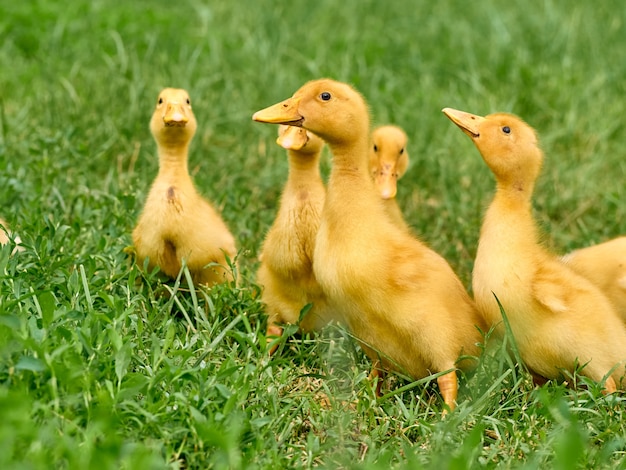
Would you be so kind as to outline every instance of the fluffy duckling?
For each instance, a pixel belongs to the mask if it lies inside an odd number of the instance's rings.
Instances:
[[[534,186],[542,165],[543,155],[533,129],[516,116],[502,113],[482,117],[448,108],[442,111],[471,138],[496,179],[496,194],[485,215],[480,235],[473,275],[473,287],[476,303],[491,325],[501,324],[502,320],[497,298],[506,314],[523,360],[532,372],[549,379],[559,378],[561,370],[573,371],[576,365],[584,365],[581,373],[598,382],[602,382],[606,376],[605,391],[616,391],[625,372],[623,363],[626,358],[626,329],[610,303],[597,287],[567,267],[540,245],[537,227],[531,213],[531,199]]]
[[[260,122],[279,123],[303,127],[324,139],[333,153],[333,163],[315,246],[313,268],[315,276],[329,299],[329,305],[357,338],[374,364],[374,376],[381,368],[401,370],[418,379],[433,373],[444,372],[437,380],[446,405],[453,410],[457,394],[456,366],[467,367],[473,361],[467,360],[456,363],[461,354],[478,355],[482,337],[475,325],[481,322],[471,298],[447,262],[439,255],[393,223],[386,215],[382,200],[374,185],[369,168],[369,110],[361,95],[349,85],[328,79],[322,79],[307,83],[290,98],[254,114],[253,119]]]
[[[257,275],[257,281],[263,288],[261,299],[266,306],[268,317],[268,327],[267,332],[268,342],[273,340],[269,337],[282,335],[281,323],[298,324],[301,310],[308,304],[313,303],[312,307],[300,323],[300,328],[304,331],[318,330],[328,322],[325,297],[313,273],[313,254],[315,241],[325,197],[325,187],[320,174],[319,163],[323,142],[320,138],[300,127],[280,126],[277,143],[287,150],[289,165],[289,176],[282,193],[278,212],[273,224],[267,234],[262,248],[261,263]]]
[[[142,213],[132,235],[138,262],[142,267],[145,259],[149,259],[149,268],[156,266],[169,277],[177,278],[184,259],[195,283],[209,285],[233,280],[233,274],[227,266],[226,255],[234,260],[236,249],[234,238],[216,210],[197,193],[188,171],[188,156],[189,146],[197,128],[188,93],[181,89],[165,88],[159,95],[156,107],[150,122],[150,130],[157,144],[159,160],[159,172],[151,188]]]
[[[20,244],[21,242],[20,237],[12,233],[8,224],[4,219],[0,218],[0,245],[4,245],[10,241],[9,235],[13,236],[14,241],[16,245],[14,248],[13,253],[17,251],[23,251],[24,249]]]
[[[372,133],[372,138],[370,158],[370,170],[373,176],[376,187],[383,199],[383,203],[388,214],[397,225],[407,230],[410,229],[405,221],[396,199],[397,187],[397,182],[405,173],[409,164],[409,157],[406,147],[408,141],[406,134],[399,126],[385,125],[376,128]]]
[[[9,240],[7,233],[9,231],[9,227],[6,221],[0,218],[0,226],[5,228],[4,229],[0,228],[0,245],[2,245],[6,244]]]
[[[619,237],[606,242],[574,251],[561,258],[564,263],[579,274],[588,279],[602,290],[611,302],[624,322],[626,323],[626,237]]]

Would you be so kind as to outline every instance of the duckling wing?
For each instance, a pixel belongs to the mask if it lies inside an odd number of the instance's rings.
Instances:
[[[578,311],[583,310],[582,305],[588,305],[593,310],[598,307],[593,305],[597,300],[598,296],[603,297],[598,290],[589,281],[558,262],[547,262],[539,266],[532,281],[532,297],[539,303],[555,314],[574,310]]]
[[[535,300],[547,308],[555,313],[561,313],[567,311],[567,306],[564,299],[561,287],[557,284],[549,284],[543,283],[536,286],[533,291]]]

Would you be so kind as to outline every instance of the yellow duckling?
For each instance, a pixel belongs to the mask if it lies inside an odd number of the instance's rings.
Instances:
[[[261,257],[261,264],[257,274],[258,283],[263,287],[261,299],[266,306],[268,317],[267,341],[271,341],[270,337],[282,334],[281,323],[298,324],[301,309],[312,302],[312,307],[300,323],[300,328],[304,331],[320,330],[328,321],[325,297],[313,273],[313,254],[315,241],[325,197],[325,188],[320,174],[319,163],[323,142],[320,138],[302,128],[280,125],[277,143],[287,150],[289,162],[289,176],[282,193],[279,209],[274,222],[268,232],[263,245]]]
[[[10,234],[12,236],[16,245],[14,248],[13,253],[17,251],[22,251],[25,249],[20,244],[21,242],[20,237],[12,233],[8,224],[4,219],[0,218],[0,245],[3,245],[9,242],[10,238],[9,237]]]
[[[370,170],[374,178],[376,187],[382,197],[385,208],[391,219],[401,227],[408,230],[409,228],[405,221],[396,199],[397,187],[397,182],[405,173],[409,164],[409,157],[406,147],[408,141],[406,134],[399,126],[385,125],[376,128],[372,133],[372,138],[370,158]]]
[[[333,162],[314,252],[313,272],[329,300],[329,306],[355,335],[374,364],[373,375],[382,367],[401,370],[418,379],[433,373],[444,372],[437,380],[445,402],[450,409],[454,408],[457,395],[456,361],[461,354],[478,355],[482,337],[475,325],[481,321],[472,301],[449,265],[443,258],[393,223],[386,215],[382,200],[374,185],[369,168],[369,112],[363,97],[349,85],[328,79],[308,82],[289,99],[256,113],[252,118],[256,121],[300,126],[316,134],[326,141],[333,153]],[[461,366],[468,366],[471,361],[462,361]]]
[[[145,258],[149,259],[149,268],[156,266],[169,277],[177,278],[184,259],[195,283],[211,285],[233,280],[233,274],[227,266],[226,255],[233,259],[237,256],[234,238],[216,210],[197,193],[188,171],[188,156],[189,146],[197,128],[188,93],[181,89],[165,88],[159,95],[156,107],[150,122],[150,130],[157,143],[159,162],[159,172],[151,188],[142,213],[133,232],[133,239],[138,263],[143,266]]]
[[[0,245],[2,245],[6,244],[9,240],[7,233],[9,231],[9,227],[6,221],[0,218],[0,227],[4,227],[5,230],[2,230],[2,228],[0,228]]]
[[[578,273],[589,280],[601,289],[612,303],[622,320],[626,323],[626,237],[619,237],[606,242],[585,248],[576,250],[562,257],[565,264]]]
[[[597,287],[567,267],[540,245],[536,225],[531,213],[531,199],[534,186],[542,165],[543,155],[533,129],[516,116],[502,113],[482,117],[448,108],[442,111],[471,138],[496,179],[496,194],[485,215],[480,235],[473,275],[473,287],[476,303],[491,325],[501,324],[502,319],[496,296],[504,309],[522,358],[532,372],[549,379],[559,378],[561,370],[573,371],[576,365],[584,365],[581,373],[600,383],[607,377],[604,390],[611,392],[621,385],[626,357],[626,329],[610,303]]]

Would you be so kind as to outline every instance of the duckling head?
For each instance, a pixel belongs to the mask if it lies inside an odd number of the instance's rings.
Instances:
[[[324,141],[312,133],[303,128],[294,126],[280,125],[276,142],[280,146],[288,150],[296,151],[300,154],[307,155],[315,155],[319,153],[324,145]]]
[[[150,128],[153,135],[159,144],[168,146],[175,145],[183,145],[188,143],[192,138],[195,133],[197,126],[196,120],[192,110],[189,94],[184,89],[165,88],[160,92],[155,110],[150,121]]]
[[[407,141],[407,137],[404,131],[400,127],[388,125],[379,127],[374,130],[372,134],[372,138],[370,158],[370,168],[378,191],[383,199],[391,199],[395,197],[397,192],[397,180],[401,178],[407,170],[409,162],[409,157],[406,149]]]
[[[543,160],[543,154],[539,146],[535,130],[518,117],[507,113],[496,113],[483,117],[449,108],[444,108],[443,112],[450,119],[467,135],[471,138],[478,149],[483,159],[494,174],[500,186],[510,186],[518,190],[532,190],[534,183],[540,172]]]
[[[367,134],[369,126],[369,114],[367,106],[361,95],[349,85],[329,79],[320,79],[306,83],[290,98],[257,112],[253,116],[253,120],[260,122],[283,124],[302,127],[316,134],[331,145],[345,145],[357,141]]]

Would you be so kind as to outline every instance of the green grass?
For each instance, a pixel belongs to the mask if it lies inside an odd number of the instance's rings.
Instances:
[[[259,245],[272,221],[287,168],[284,154],[274,143],[275,127],[251,122],[251,113],[289,96],[306,80],[328,76],[354,84],[368,99],[375,123],[396,123],[407,129],[412,165],[398,192],[407,220],[423,238],[448,259],[468,287],[482,213],[492,193],[494,181],[470,141],[439,112],[445,105],[480,114],[501,111],[515,112],[539,130],[547,161],[536,189],[535,209],[549,245],[559,253],[626,233],[626,170],[623,101],[626,90],[626,22],[622,2],[478,2],[274,1],[137,1],[129,2],[28,0],[0,4],[0,213],[20,234],[26,251],[10,257],[11,245],[0,249],[0,468],[265,468],[306,467],[374,469],[403,468],[626,468],[626,419],[623,396],[603,397],[595,383],[573,390],[554,383],[537,389],[502,345],[487,349],[476,373],[462,379],[458,410],[441,420],[442,405],[434,378],[413,383],[398,377],[390,380],[384,397],[376,399],[367,378],[369,363],[346,332],[335,325],[315,339],[293,337],[269,360],[264,349],[265,318],[254,281]],[[189,162],[199,189],[220,208],[239,242],[242,279],[240,286],[189,290],[184,280],[164,284],[154,275],[141,273],[123,252],[158,165],[148,123],[158,91],[167,85],[189,89],[199,125]]]

